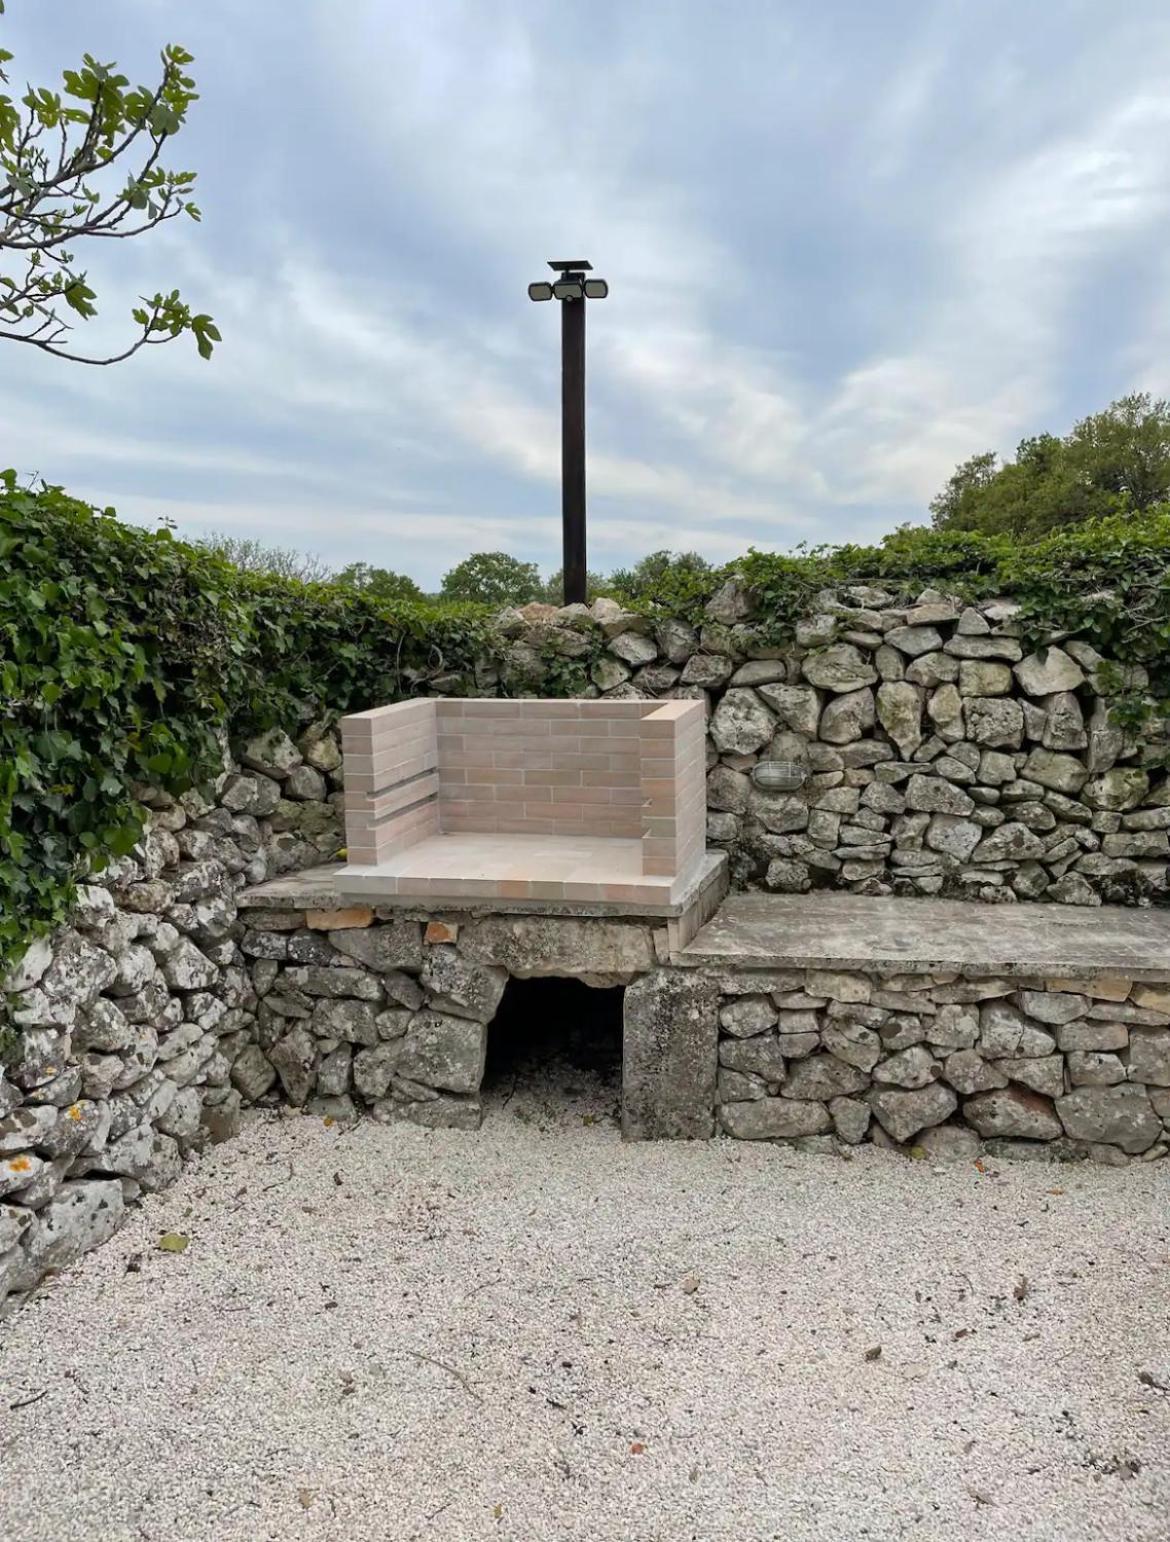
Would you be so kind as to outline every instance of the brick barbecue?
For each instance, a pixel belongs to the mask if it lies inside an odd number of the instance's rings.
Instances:
[[[348,716],[341,723],[344,769],[347,863],[337,881],[349,894],[389,899],[519,899],[622,903],[673,903],[691,880],[705,852],[705,724],[703,703],[695,700],[426,699],[400,703]]]

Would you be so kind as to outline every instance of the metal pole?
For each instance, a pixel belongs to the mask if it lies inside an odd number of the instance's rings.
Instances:
[[[583,299],[562,301],[562,465],[563,487],[563,595],[565,604],[586,601],[586,587],[585,370],[585,303]]]

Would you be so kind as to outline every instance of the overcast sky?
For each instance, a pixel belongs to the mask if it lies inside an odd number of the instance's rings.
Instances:
[[[658,547],[695,548],[720,561],[748,548],[872,539],[915,520],[959,459],[1071,421],[1131,388],[1170,394],[1170,13],[1163,0],[826,0],[590,0],[198,0],[8,0],[0,41],[15,53],[14,84],[48,84],[87,50],[147,80],[162,42],[180,41],[194,53],[201,96],[171,162],[198,170],[203,219],[129,243],[104,243],[89,265],[103,308],[83,340],[119,337],[136,293],[175,285],[218,320],[225,340],[209,364],[185,340],[108,370],[85,369],[9,344],[0,355],[3,460],[146,523],[168,516],[186,534],[217,530],[408,571],[428,586],[468,550],[500,549],[559,566],[559,312],[525,298],[547,257],[588,256],[612,292],[589,310],[590,566],[604,570]]]

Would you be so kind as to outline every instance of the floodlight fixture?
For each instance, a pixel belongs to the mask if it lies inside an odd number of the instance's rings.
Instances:
[[[562,499],[564,603],[585,602],[587,580],[585,507],[585,300],[607,298],[609,288],[605,280],[585,277],[592,272],[592,264],[584,259],[549,260],[548,265],[555,275],[553,282],[537,281],[528,286],[529,299],[542,302],[554,298],[562,303]]]

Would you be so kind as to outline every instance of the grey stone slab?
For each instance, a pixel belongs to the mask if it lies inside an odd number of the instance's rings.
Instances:
[[[704,975],[667,968],[643,976],[627,988],[624,1001],[622,1133],[626,1140],[667,1139],[707,1139],[713,1134],[716,1089],[719,997],[714,980]]]
[[[969,975],[1079,979],[1105,974],[1150,981],[1170,981],[1170,911],[1104,906],[1089,911],[1061,905],[986,906],[958,901],[890,898],[824,893],[798,896],[747,894],[731,896],[689,945],[675,953],[673,962],[683,967],[726,969],[781,969],[795,967],[922,972],[957,970]]]

